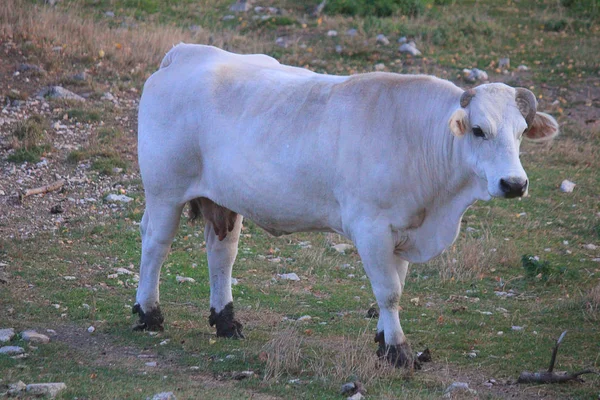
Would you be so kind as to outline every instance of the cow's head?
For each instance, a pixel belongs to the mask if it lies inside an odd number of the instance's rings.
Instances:
[[[498,83],[484,85],[465,91],[460,99],[460,105],[449,120],[451,133],[461,138],[466,149],[467,162],[477,176],[487,181],[488,192],[490,196],[511,198],[526,195],[528,188],[528,180],[519,158],[519,149],[522,138],[533,141],[547,141],[558,134],[558,124],[552,116],[537,111],[537,102],[533,92],[523,88],[514,88]]]

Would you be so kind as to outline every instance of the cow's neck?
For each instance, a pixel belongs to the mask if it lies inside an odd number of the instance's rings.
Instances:
[[[462,215],[477,199],[488,199],[486,183],[479,178],[470,170],[466,166],[461,139],[453,137],[448,131],[445,135],[435,138],[436,143],[430,143],[431,147],[428,153],[428,165],[433,167],[424,167],[426,173],[422,182],[420,202],[425,205],[423,210],[419,210],[416,218],[410,221],[409,228],[399,235],[402,243],[397,252],[404,258],[411,262],[425,262],[438,255],[453,243],[459,232]],[[416,225],[414,221],[421,223]],[[420,215],[424,216],[421,221]]]

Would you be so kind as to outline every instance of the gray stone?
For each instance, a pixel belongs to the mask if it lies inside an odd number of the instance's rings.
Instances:
[[[342,54],[343,49],[344,48],[340,45],[336,45],[335,49],[336,53],[340,54],[341,52]]]
[[[402,44],[407,42],[407,37],[405,36],[403,36],[398,39],[398,43]]]
[[[111,18],[115,17],[115,13],[112,11],[107,11],[103,14],[106,16],[110,18]]]
[[[411,56],[416,56],[421,55],[421,53],[416,47],[415,43],[411,41],[412,42],[402,44],[399,48],[400,53],[407,53],[413,55]]]
[[[128,203],[134,200],[131,198],[125,195],[110,194],[105,197],[106,202],[115,203],[117,202],[122,203]]]
[[[357,35],[357,29],[353,28],[346,30],[346,35],[353,37]]]
[[[346,395],[353,394],[356,390],[356,386],[354,382],[350,382],[343,384],[341,387],[341,393],[342,395]]]
[[[232,378],[236,380],[241,380],[252,377],[254,374],[254,372],[252,371],[247,370],[245,371],[237,372],[232,375]]]
[[[151,398],[148,397],[147,400],[175,400],[177,399],[173,392],[162,392],[156,394]]]
[[[23,354],[25,350],[21,347],[17,346],[5,346],[0,348],[0,354],[9,355],[16,355]]]
[[[249,11],[252,7],[252,1],[248,0],[238,0],[238,1],[230,6],[229,10],[233,12],[245,12]]]
[[[8,385],[8,392],[9,396],[17,396],[20,392],[25,391],[27,386],[24,382],[20,381]]]
[[[177,275],[176,277],[176,281],[179,283],[190,282],[190,283],[194,283],[196,282],[193,278],[181,276]]]
[[[17,68],[17,71],[21,73],[29,72],[30,73],[44,74],[45,70],[41,67],[37,65],[25,63],[21,63]]]
[[[32,330],[27,330],[20,333],[23,340],[28,342],[35,343],[41,343],[45,344],[50,342],[50,338],[47,336],[43,334],[37,333],[36,331]]]
[[[15,336],[15,332],[13,328],[7,328],[3,329],[0,329],[0,343],[4,343],[8,342]]]
[[[52,99],[64,99],[78,101],[84,101],[86,100],[82,97],[60,86],[53,86],[42,89],[36,96],[39,99],[51,98]]]
[[[113,94],[109,92],[106,92],[102,95],[101,100],[116,102],[116,99]]]
[[[336,37],[338,34],[339,33],[335,30],[330,30],[327,32],[327,36],[332,37]]]
[[[48,395],[52,398],[56,397],[56,396],[61,390],[65,390],[67,387],[65,383],[59,382],[61,383],[45,383],[31,384],[27,385],[26,390],[30,394],[39,396]]]
[[[384,45],[389,45],[390,43],[389,39],[384,35],[382,34],[378,34],[376,37],[377,44],[378,43]]]
[[[283,37],[278,37],[275,42],[276,45],[283,48],[287,48],[288,47],[288,43],[286,39]]]
[[[224,21],[234,20],[235,18],[235,16],[233,15],[226,15],[221,19]]]
[[[529,70],[529,67],[523,64],[521,65],[519,65],[517,69],[520,71],[524,72]]]
[[[76,81],[86,81],[88,78],[88,74],[84,71],[82,71],[72,76],[72,79]]]

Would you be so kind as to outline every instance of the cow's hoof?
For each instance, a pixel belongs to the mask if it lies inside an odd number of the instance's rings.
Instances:
[[[420,370],[421,368],[421,364],[417,358],[413,355],[411,347],[407,342],[397,345],[389,345],[385,344],[384,332],[378,332],[375,337],[375,342],[379,343],[379,347],[377,351],[377,355],[380,359],[384,359],[386,360],[397,368],[406,368]]]
[[[244,339],[244,336],[242,332],[242,324],[234,318],[233,302],[229,302],[218,314],[213,307],[210,311],[209,322],[210,326],[215,326],[216,324],[217,337],[221,337],[239,339]]]
[[[132,308],[132,313],[139,315],[139,320],[133,325],[132,330],[135,331],[164,331],[163,321],[164,323],[164,318],[160,309],[158,305],[153,309],[147,312],[144,312],[138,302]]]

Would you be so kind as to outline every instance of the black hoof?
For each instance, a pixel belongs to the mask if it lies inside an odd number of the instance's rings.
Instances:
[[[397,345],[389,345],[385,344],[384,331],[376,333],[375,340],[379,345],[376,355],[381,359],[385,359],[386,360],[397,368],[406,368],[418,370],[422,368],[421,364],[417,358],[413,354],[410,346],[407,342]]]
[[[215,326],[216,324],[217,337],[221,337],[239,339],[243,339],[244,337],[242,330],[242,324],[234,318],[233,302],[229,302],[218,314],[213,307],[210,311],[209,322],[210,326]]]
[[[132,313],[139,315],[139,320],[133,325],[132,330],[135,331],[163,331],[164,329],[163,323],[164,319],[161,311],[159,306],[157,305],[155,309],[145,312],[142,310],[140,305],[137,302],[132,308]]]

